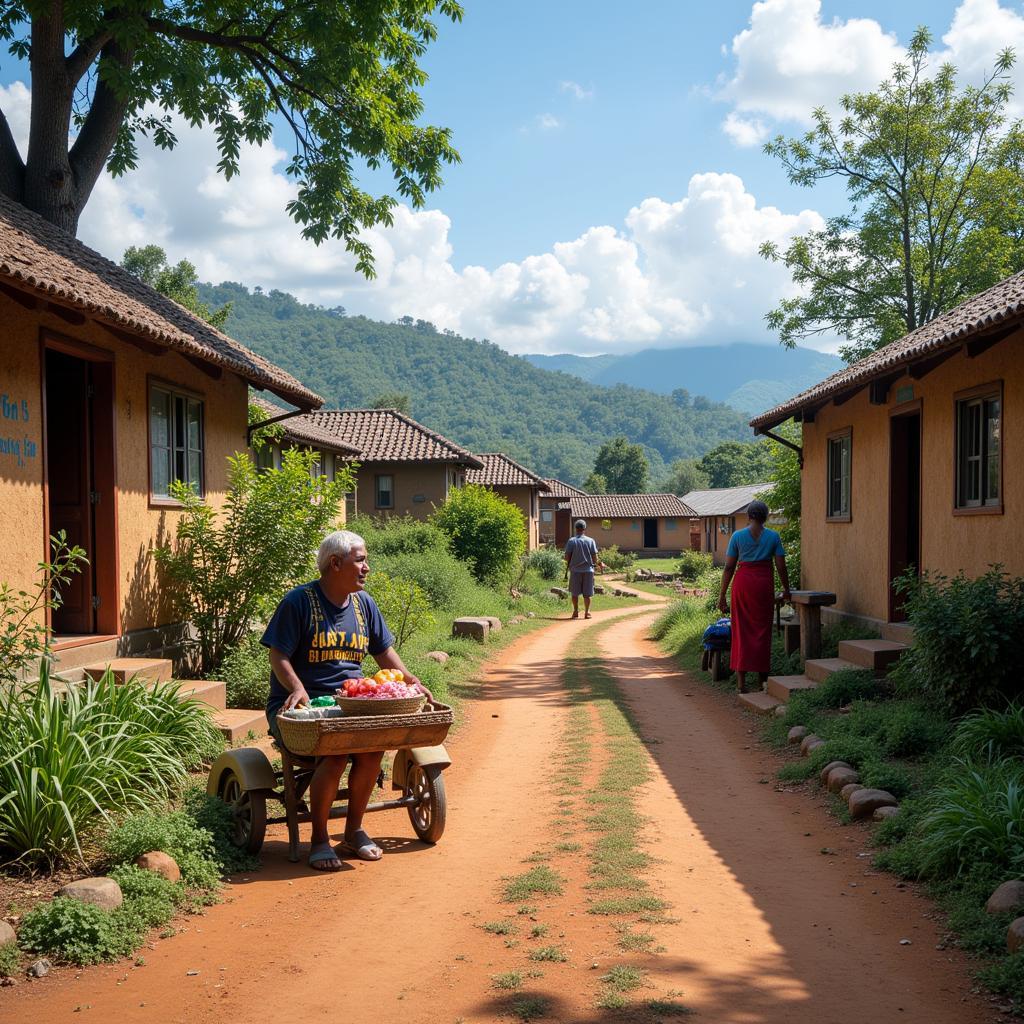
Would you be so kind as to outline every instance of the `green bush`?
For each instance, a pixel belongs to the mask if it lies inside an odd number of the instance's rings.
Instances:
[[[898,664],[892,675],[904,692],[921,694],[938,701],[952,714],[960,714],[983,706],[1001,706],[1017,694],[1024,669],[1024,647],[1019,640],[1024,634],[1024,579],[1010,577],[997,566],[978,578],[968,578],[962,573],[952,578],[939,575],[905,575],[898,580],[914,630],[914,645]]]
[[[1011,702],[1005,710],[983,709],[968,715],[957,725],[953,741],[953,750],[966,760],[990,760],[1024,756],[1024,702]]]
[[[691,581],[696,581],[703,575],[713,568],[713,557],[711,553],[691,550],[684,550],[681,555],[678,566],[678,570],[684,580]]]
[[[260,632],[251,632],[242,638],[238,645],[227,654],[215,675],[225,681],[227,693],[227,707],[232,708],[256,709],[265,706],[269,693],[270,667],[268,649],[260,643]]]
[[[395,647],[401,650],[408,639],[416,633],[431,628],[436,622],[430,611],[430,605],[427,593],[418,583],[398,576],[394,576],[378,571],[368,578],[367,589],[377,604],[385,621],[395,636]]]
[[[240,849],[233,843],[234,821],[231,808],[220,799],[207,793],[203,782],[198,782],[187,787],[183,794],[183,809],[197,827],[210,835],[213,846],[213,857],[223,876],[241,871],[253,870],[259,866],[259,858]]]
[[[449,536],[453,553],[470,566],[477,579],[483,582],[495,582],[511,573],[526,548],[527,538],[525,520],[522,513],[517,507],[486,487],[469,485],[452,491],[445,502],[433,515],[432,522]]]
[[[428,552],[449,552],[449,537],[433,523],[417,520],[409,516],[397,516],[374,520],[366,516],[358,516],[345,527],[364,538],[372,565],[375,558],[407,554],[420,554]]]
[[[465,603],[467,593],[474,591],[478,584],[468,566],[446,550],[410,552],[386,556],[374,560],[369,582],[372,587],[375,576],[379,574],[413,582],[424,591],[431,606],[436,609],[459,610],[460,603]]]
[[[914,785],[913,777],[903,765],[889,762],[872,760],[864,763],[860,768],[861,782],[867,787],[886,791],[898,798],[903,798],[912,792]]]
[[[161,684],[150,689],[135,681],[117,686],[111,674],[58,694],[51,686],[45,664],[37,683],[22,690],[0,686],[0,794],[0,850],[31,865],[51,865],[74,856],[82,858],[82,841],[107,817],[158,804],[185,781],[187,767],[197,767],[224,743],[211,721],[208,707],[195,700],[178,700],[178,684]]]
[[[635,554],[631,552],[620,552],[618,545],[611,545],[600,549],[600,560],[611,570],[617,572],[624,571],[633,566],[636,560]]]
[[[0,978],[5,978],[12,977],[20,973],[21,961],[21,952],[16,942],[8,942],[0,947]]]
[[[116,960],[128,955],[140,944],[142,937],[123,907],[111,912],[75,899],[58,897],[35,908],[24,916],[18,934],[18,943],[24,950],[49,956],[61,962],[79,965],[87,965]]]
[[[527,558],[527,567],[535,571],[545,580],[551,581],[559,578],[563,575],[565,567],[564,557],[558,550],[548,547],[543,547],[530,552]]]
[[[110,870],[110,875],[120,886],[124,900],[121,917],[138,932],[144,932],[151,928],[163,925],[171,920],[180,906],[185,902],[186,892],[183,884],[171,882],[155,872],[145,870],[133,865],[124,865]]]

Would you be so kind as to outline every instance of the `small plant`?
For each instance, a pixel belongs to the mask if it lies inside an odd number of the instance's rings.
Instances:
[[[510,920],[504,920],[500,921],[494,921],[485,923],[480,927],[488,933],[498,935],[513,935],[516,931],[515,925]]]
[[[679,560],[678,570],[683,579],[691,582],[696,580],[713,568],[714,561],[711,553],[691,550],[684,550]]]
[[[645,895],[636,895],[624,897],[616,897],[594,902],[588,909],[588,913],[603,916],[614,916],[645,912],[650,913],[662,911],[671,906],[666,902],[656,897]]]
[[[549,926],[545,924],[536,924],[531,928],[530,935],[531,938],[541,938],[546,936],[549,930]]]
[[[511,1013],[516,1019],[526,1022],[543,1018],[547,1016],[550,1008],[550,1000],[545,997],[527,997],[516,1000],[511,1007]]]
[[[376,571],[368,578],[367,589],[378,605],[383,616],[395,635],[395,647],[401,649],[409,638],[416,633],[429,629],[435,624],[427,594],[416,582]]]
[[[670,996],[662,998],[655,998],[647,1000],[644,1004],[645,1011],[656,1017],[687,1016],[695,1014],[695,1010],[680,1003]]]
[[[631,991],[639,988],[644,984],[645,976],[643,971],[635,967],[623,965],[617,965],[609,970],[605,975],[601,976],[600,980],[612,989],[621,992]]]
[[[564,558],[560,552],[554,548],[544,547],[531,551],[527,557],[527,567],[539,573],[542,579],[551,581],[562,577],[565,565]]]
[[[559,945],[549,945],[535,948],[528,954],[530,960],[537,962],[566,962],[568,958]]]
[[[637,932],[627,929],[620,933],[617,943],[620,949],[627,952],[647,952],[652,948],[656,940],[654,935],[649,932]]]
[[[86,965],[119,959],[132,953],[141,939],[138,932],[120,911],[106,911],[94,905],[65,897],[58,897],[49,902],[42,904],[25,915],[19,930],[18,941],[20,946],[30,952],[44,954],[63,962]]]
[[[8,978],[20,973],[21,953],[18,946],[14,941],[0,946],[0,978]]]
[[[618,545],[611,545],[600,549],[600,558],[609,569],[616,572],[625,571],[631,568],[634,564],[636,559],[634,554],[630,552],[620,552]]]
[[[527,538],[525,520],[522,513],[517,507],[486,487],[475,484],[452,490],[446,501],[434,514],[431,521],[449,536],[453,553],[470,565],[476,578],[482,582],[494,582],[509,574],[526,548]]]
[[[535,894],[544,894],[557,895],[562,893],[562,877],[545,865],[539,865],[520,875],[510,879],[505,886],[504,895],[505,902],[518,902],[525,898]]]
[[[264,706],[268,698],[270,674],[269,650],[260,643],[260,632],[250,632],[226,655],[215,675],[225,680],[227,707],[252,709]]]
[[[1024,703],[1014,700],[1003,710],[987,709],[977,711],[965,717],[957,726],[953,740],[953,749],[963,758],[969,760],[994,760],[1000,758],[1021,757],[1024,753]]]
[[[602,1009],[616,1011],[624,1009],[628,1004],[628,999],[619,991],[612,989],[605,989],[596,1001],[595,1005],[598,1009]]]
[[[517,990],[522,987],[524,979],[523,973],[517,970],[513,970],[496,975],[492,977],[492,983],[495,988],[500,990],[513,991]]]

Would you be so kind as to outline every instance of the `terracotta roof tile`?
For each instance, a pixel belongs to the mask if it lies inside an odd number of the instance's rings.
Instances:
[[[973,337],[997,329],[1014,326],[1024,320],[1024,270],[1007,278],[985,291],[974,296],[900,339],[889,344],[792,398],[783,404],[752,419],[749,424],[756,429],[767,429],[784,421],[801,409],[819,405],[843,392],[904,369],[912,362],[957,347]]]
[[[543,496],[548,496],[560,498],[569,498],[577,496],[586,496],[587,492],[581,489],[568,484],[556,478],[549,478],[544,480],[546,490],[542,492]]]
[[[266,389],[295,404],[309,409],[322,405],[322,399],[289,374],[254,353],[54,225],[7,198],[0,195],[0,280],[7,280],[20,291],[85,312],[99,322],[118,327],[187,356],[230,370],[255,386]]]
[[[341,440],[335,435],[309,421],[307,417],[300,414],[277,424],[282,428],[286,440],[299,445],[310,445],[320,448],[328,449],[349,457],[358,456],[359,452],[357,448]],[[265,412],[267,420],[284,414],[289,411],[251,393],[249,399],[250,404],[256,405]]]
[[[467,483],[488,486],[524,486],[541,488],[545,486],[544,480],[503,453],[487,453],[477,456],[483,463],[483,469],[471,469],[467,471],[466,478]]]
[[[596,519],[609,518],[692,518],[695,512],[675,494],[613,494],[578,496],[572,497],[569,504],[572,518]]]
[[[761,483],[726,488],[695,490],[682,496],[683,502],[693,509],[697,516],[729,516],[743,513],[750,503],[756,499],[757,495],[771,487],[770,483]]]

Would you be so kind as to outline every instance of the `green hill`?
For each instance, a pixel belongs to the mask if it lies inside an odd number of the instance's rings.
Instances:
[[[441,333],[422,321],[409,325],[385,323],[305,304],[282,292],[250,293],[244,286],[229,283],[200,287],[200,299],[215,307],[231,301],[233,311],[225,329],[234,337],[287,370],[324,397],[331,407],[361,407],[387,391],[409,394],[413,417],[476,451],[502,450],[539,473],[579,484],[591,470],[599,444],[619,434],[644,445],[650,457],[653,483],[673,459],[699,456],[722,440],[751,438],[743,413],[699,397],[682,403],[637,387],[593,385],[568,374],[541,369],[493,344]]]

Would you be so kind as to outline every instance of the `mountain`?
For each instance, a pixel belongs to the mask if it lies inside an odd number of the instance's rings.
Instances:
[[[502,450],[541,474],[580,484],[591,471],[599,445],[620,434],[645,446],[655,485],[673,459],[699,456],[722,441],[752,439],[745,415],[725,405],[704,400],[680,401],[636,387],[595,385],[565,373],[539,368],[493,344],[439,332],[423,321],[405,324],[384,323],[302,303],[283,292],[251,292],[240,284],[226,283],[218,286],[200,285],[200,300],[215,308],[232,302],[232,312],[225,329],[234,337],[282,367],[325,398],[329,407],[351,408],[369,405],[382,393],[408,393],[414,418],[478,452]]]
[[[621,384],[644,388],[667,395],[680,388],[753,414],[768,409],[844,367],[845,363],[836,356],[802,348],[788,350],[776,345],[734,343],[722,346],[699,346],[668,349],[648,349],[621,356],[528,355],[523,358],[539,368],[570,373],[591,383],[609,386]]]

